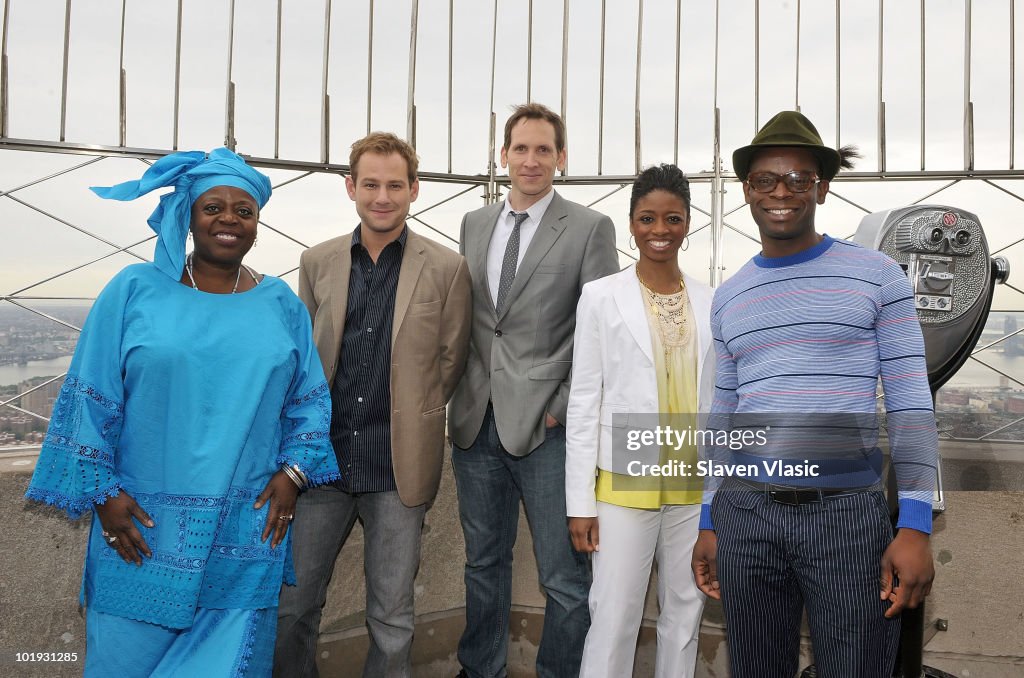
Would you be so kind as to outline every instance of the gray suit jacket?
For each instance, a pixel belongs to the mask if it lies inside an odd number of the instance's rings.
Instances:
[[[407,506],[416,506],[434,500],[439,484],[443,460],[445,406],[463,372],[469,339],[471,282],[464,258],[447,247],[418,235],[409,229],[397,284],[391,342],[392,361],[390,378],[392,459],[399,498]],[[328,383],[333,387],[345,325],[351,264],[351,234],[329,240],[304,251],[300,258],[299,295],[312,316],[314,338]]]
[[[489,294],[486,268],[488,247],[503,204],[497,203],[466,214],[461,225],[460,251],[466,256],[473,282],[473,314],[470,350],[465,373],[457,388],[449,409],[449,432],[455,445],[470,448],[480,430],[488,402],[492,402],[498,435],[503,447],[512,455],[525,456],[542,443],[545,436],[545,412],[549,412],[564,425],[568,400],[576,305],[584,284],[619,270],[613,222],[605,215],[567,200],[556,193],[527,249],[508,294],[505,308],[499,317]]]

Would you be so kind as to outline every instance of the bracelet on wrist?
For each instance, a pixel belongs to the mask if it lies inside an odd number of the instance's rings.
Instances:
[[[300,490],[305,489],[307,484],[305,475],[298,471],[298,466],[289,466],[286,464],[282,464],[281,469],[292,481]]]

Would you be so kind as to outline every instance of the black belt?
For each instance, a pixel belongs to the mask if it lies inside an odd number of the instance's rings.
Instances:
[[[878,491],[880,487],[838,488],[820,488],[798,487],[768,483],[764,483],[735,478],[735,482],[745,487],[764,493],[768,499],[777,503],[793,506],[815,503],[821,503],[828,499],[844,497],[871,491]]]

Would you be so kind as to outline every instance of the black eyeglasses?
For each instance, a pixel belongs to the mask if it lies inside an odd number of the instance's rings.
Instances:
[[[750,173],[746,181],[752,190],[759,193],[768,193],[775,189],[779,181],[783,181],[787,188],[794,193],[801,193],[809,191],[819,180],[815,173],[803,171],[793,171],[783,175],[779,175],[769,172]]]

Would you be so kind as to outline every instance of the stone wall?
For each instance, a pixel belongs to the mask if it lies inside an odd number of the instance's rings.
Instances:
[[[936,519],[933,539],[937,576],[929,602],[926,663],[966,678],[1002,678],[1024,674],[1024,498],[1023,463],[1001,460],[1016,453],[991,456],[982,467],[945,448],[947,486],[962,488],[947,494],[947,511]],[[78,676],[83,664],[14,664],[14,651],[84,652],[84,624],[78,609],[78,592],[88,519],[70,523],[54,510],[25,502],[22,498],[35,458],[0,457],[0,515],[7,515],[0,558],[0,676]],[[417,677],[454,676],[456,644],[463,625],[463,544],[450,465],[446,467],[438,500],[428,514],[416,592],[418,623],[414,653]],[[358,676],[365,647],[361,528],[357,525],[337,564],[323,620],[320,659],[324,676]],[[521,519],[514,568],[512,636],[509,664],[513,676],[530,676],[541,627],[544,598],[537,583],[526,518]],[[720,607],[709,604],[705,612],[699,660],[699,677],[728,676]],[[651,676],[653,671],[655,600],[649,595],[637,662],[636,676]],[[947,631],[934,632],[934,621],[945,620]]]

